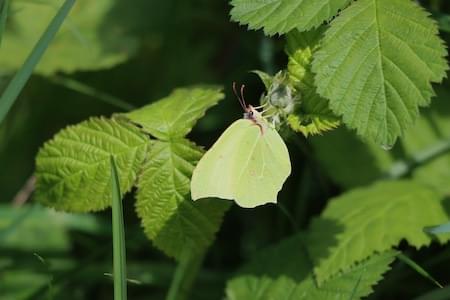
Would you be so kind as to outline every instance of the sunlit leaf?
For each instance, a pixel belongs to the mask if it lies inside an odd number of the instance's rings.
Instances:
[[[412,127],[419,114],[419,107],[430,105],[430,98],[435,94],[430,82],[441,82],[448,67],[445,59],[446,51],[442,40],[437,36],[438,29],[435,23],[421,7],[413,1],[406,0],[362,0],[353,3],[332,22],[322,41],[320,50],[316,53],[313,65],[319,94],[330,100],[330,106],[335,113],[342,117],[344,123],[365,138],[389,147],[408,129]]]
[[[340,272],[348,270],[356,263],[365,259],[375,253],[380,253],[398,245],[402,240],[406,240],[410,245],[418,248],[429,245],[432,238],[423,231],[425,227],[445,222],[449,218],[440,202],[440,196],[431,189],[411,181],[388,181],[378,183],[368,187],[355,189],[331,200],[320,216],[312,222],[308,236],[308,248],[314,262],[314,272],[320,285]]]
[[[111,205],[110,155],[114,155],[119,172],[121,188],[122,192],[128,192],[134,185],[145,158],[150,140],[134,126],[118,120],[109,120],[102,118],[94,118],[62,130],[39,151],[36,161],[36,174],[37,178],[36,199],[42,203],[60,210],[71,211],[92,211],[101,210]]]
[[[296,235],[255,255],[247,266],[236,276],[229,281],[227,287],[227,295],[229,300],[255,300],[288,299],[328,300],[343,299],[348,300],[353,294],[355,300],[368,295],[372,292],[372,286],[382,279],[383,274],[390,269],[389,265],[395,259],[396,251],[390,251],[372,256],[366,260],[335,277],[318,288],[312,270],[312,265],[305,251],[301,235]],[[359,281],[357,290],[354,286]]]

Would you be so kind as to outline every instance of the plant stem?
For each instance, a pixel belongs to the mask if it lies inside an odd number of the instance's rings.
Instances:
[[[202,264],[205,256],[205,252],[200,253],[192,251],[192,248],[186,247],[182,254],[179,264],[175,272],[166,300],[181,300],[188,299],[189,294],[192,286],[196,278]]]
[[[73,6],[76,0],[66,0],[53,19],[50,23],[45,31],[22,66],[12,79],[0,99],[0,122],[1,124],[15,101],[30,77],[33,71],[45,52]]]
[[[424,164],[432,160],[437,157],[450,151],[450,140],[444,140],[421,152],[415,155],[409,160],[402,160],[394,163],[393,165],[386,175],[386,177],[394,179],[401,178],[405,176],[411,172],[415,168],[420,165]]]

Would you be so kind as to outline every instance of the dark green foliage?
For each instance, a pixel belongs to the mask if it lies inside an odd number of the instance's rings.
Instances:
[[[448,299],[450,255],[448,228],[450,209],[450,81],[440,82],[447,67],[445,44],[449,42],[450,3],[440,0],[317,0],[276,0],[270,1],[244,0],[223,1],[77,0],[75,8],[0,127],[0,300],[41,299],[113,299],[110,155],[114,154],[123,201],[127,257],[127,286],[129,299],[340,299]],[[278,197],[278,204],[247,210],[218,199],[190,200],[190,177],[199,159],[229,124],[243,115],[231,90],[232,82],[245,83],[245,99],[254,106],[268,102],[273,120],[289,147],[293,171]],[[0,91],[4,89],[63,0],[0,0]],[[371,114],[368,104],[373,97],[378,105]],[[384,94],[375,93],[378,86],[384,87]],[[247,71],[256,70],[262,81]],[[445,287],[436,291],[435,280]],[[232,21],[248,25],[252,32]]]

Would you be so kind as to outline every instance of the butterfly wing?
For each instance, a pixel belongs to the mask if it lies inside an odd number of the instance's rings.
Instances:
[[[275,129],[269,127],[265,129],[264,134],[261,134],[259,128],[255,126],[257,137],[254,147],[249,149],[249,156],[248,160],[241,163],[241,171],[237,177],[238,182],[234,195],[234,199],[240,206],[249,208],[269,203],[276,203],[278,193],[281,189],[285,181],[291,172],[291,165],[288,151],[284,142]]]
[[[275,204],[277,194],[289,174],[291,169],[288,151],[282,139],[274,129],[266,128],[262,135],[260,127],[250,120],[241,119],[233,123],[221,136],[218,140],[199,162],[193,173],[191,184],[191,191],[192,199],[196,200],[201,198],[214,197],[233,200],[242,207],[253,207],[271,202]]]

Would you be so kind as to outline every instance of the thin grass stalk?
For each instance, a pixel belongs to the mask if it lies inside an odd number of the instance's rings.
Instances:
[[[8,85],[0,99],[0,124],[2,123],[12,106],[36,67],[51,42],[66,18],[74,4],[76,0],[66,0],[48,26],[46,30],[41,37],[22,66]]]

